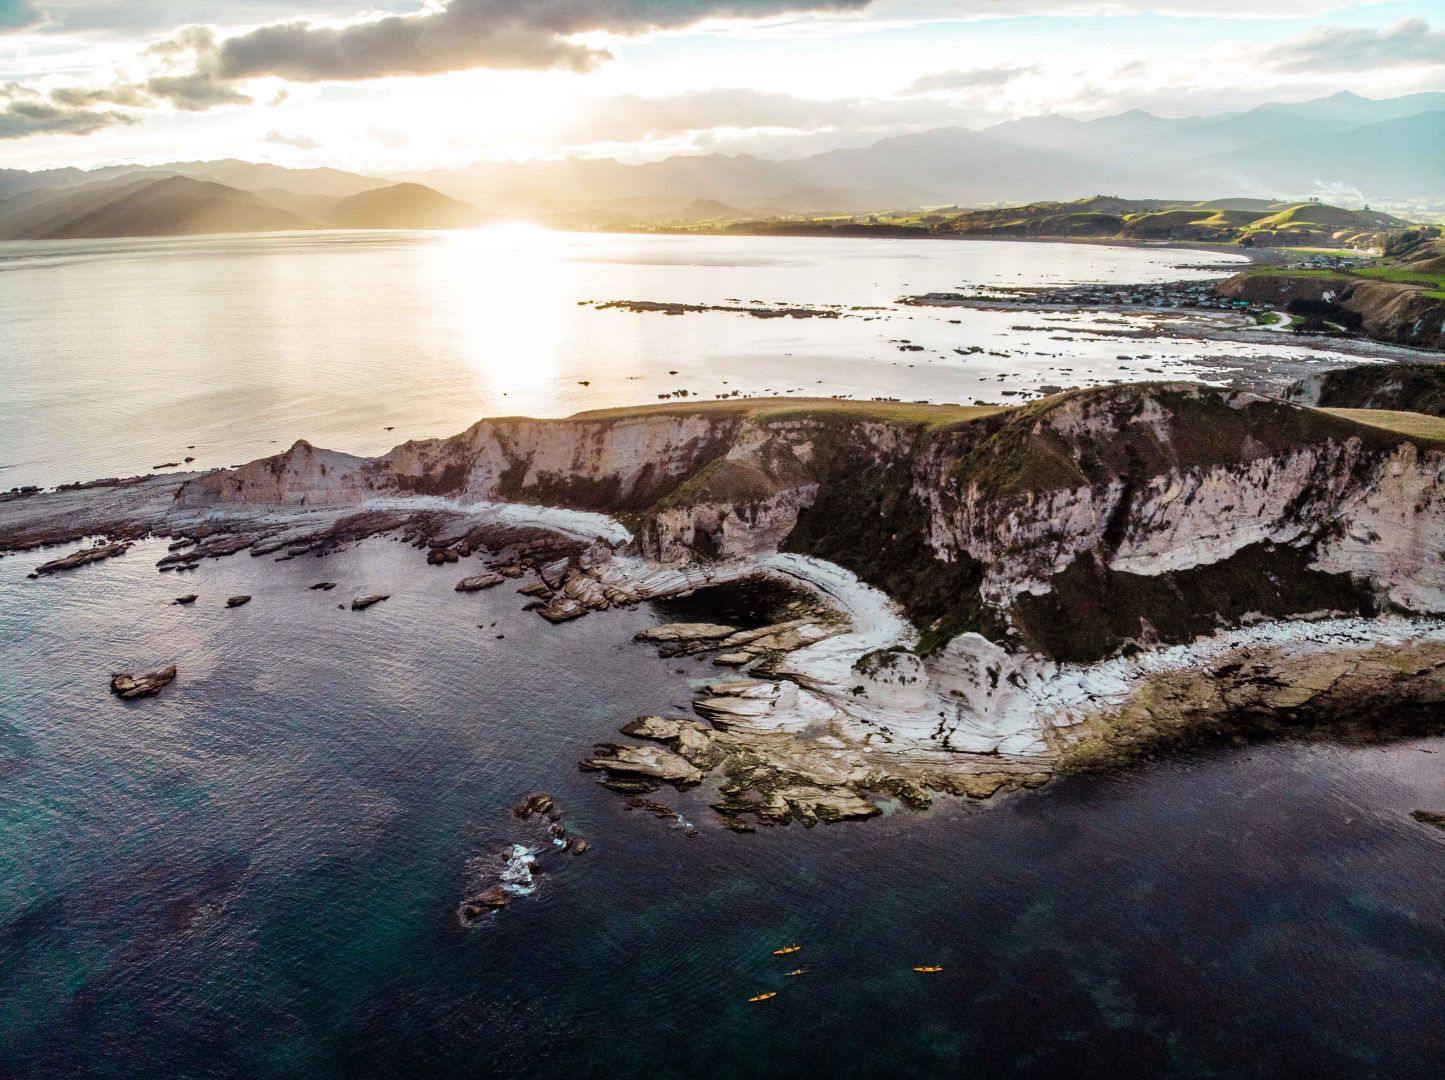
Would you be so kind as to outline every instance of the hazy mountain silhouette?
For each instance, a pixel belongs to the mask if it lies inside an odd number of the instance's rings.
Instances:
[[[1240,113],[1167,120],[1139,109],[1086,122],[1050,114],[1004,123],[979,131],[953,126],[891,137],[869,145],[778,161],[753,155],[699,154],[634,165],[606,158],[490,163],[408,174],[405,183],[333,169],[299,169],[235,160],[41,171],[0,170],[0,236],[60,235],[58,229],[182,232],[311,227],[451,227],[475,224],[486,214],[525,214],[568,226],[591,227],[731,216],[866,211],[922,206],[1010,204],[1077,199],[1105,190],[1137,198],[1192,200],[1216,192],[1269,203],[1318,194],[1379,200],[1439,198],[1445,171],[1445,94],[1425,93],[1375,101],[1348,92],[1302,103],[1266,105]],[[230,191],[174,185],[81,221],[106,185],[177,176]],[[43,210],[50,198],[76,197]]]
[[[186,176],[142,172],[60,189],[32,189],[0,200],[0,239],[55,239],[279,231],[325,228],[459,228],[479,223],[485,216],[476,208],[416,184],[390,185],[338,199],[283,191],[269,199],[263,194]]]

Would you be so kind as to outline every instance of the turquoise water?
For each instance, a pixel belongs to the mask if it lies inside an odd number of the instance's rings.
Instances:
[[[1444,739],[1360,749],[1300,744],[1234,747],[1151,763],[1119,776],[1066,780],[986,809],[954,800],[857,824],[732,835],[706,811],[709,789],[661,794],[699,833],[627,807],[575,764],[633,714],[686,706],[691,681],[714,672],[707,662],[662,660],[630,637],[663,616],[652,609],[612,612],[554,628],[525,612],[509,586],[470,596],[452,591],[459,568],[431,568],[401,543],[376,540],[321,560],[221,559],[184,578],[155,573],[159,542],[66,576],[26,580],[41,552],[0,560],[0,1077],[498,1076],[1435,1077],[1444,1052],[1438,1020],[1445,1014],[1445,835],[1408,819],[1417,806],[1445,808]],[[537,890],[477,928],[457,924],[456,902],[511,843],[541,845],[539,826],[512,818],[508,807],[533,788],[554,793],[570,829],[595,845],[584,857],[545,856]],[[105,690],[108,673],[171,663],[181,676],[156,699],[122,704]],[[338,609],[352,594],[394,594],[364,614]],[[773,947],[802,942],[799,961],[772,958]],[[193,608],[169,606],[179,592],[201,594]],[[252,603],[226,611],[223,598],[244,591]],[[943,964],[940,975],[914,975],[913,964]],[[744,999],[769,989],[780,995],[765,1006]],[[341,582],[330,594],[306,589],[321,579]]]

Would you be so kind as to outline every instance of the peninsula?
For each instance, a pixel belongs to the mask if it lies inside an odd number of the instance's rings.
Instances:
[[[612,745],[583,765],[626,783],[696,783],[715,770],[727,778],[716,807],[730,822],[834,819],[872,815],[878,792],[924,806],[939,791],[978,797],[1042,783],[1060,769],[1095,767],[1198,738],[1321,729],[1368,737],[1440,726],[1445,658],[1445,423],[1425,415],[1314,408],[1183,382],[1079,390],[1011,409],[828,401],[717,401],[584,413],[565,420],[484,419],[456,437],[407,443],[369,460],[305,444],[234,469],[109,481],[9,496],[0,506],[0,549],[105,538],[95,560],[87,548],[39,569],[54,572],[127,553],[123,543],[149,534],[175,538],[159,569],[176,571],[237,552],[282,558],[324,552],[377,533],[401,533],[438,566],[489,557],[491,574],[517,579],[541,615],[557,623],[616,607],[765,578],[805,595],[787,620],[755,629],[712,624],[663,626],[648,640],[675,653],[713,652],[732,671],[702,689],[691,716],[645,716],[624,729],[647,743]]]

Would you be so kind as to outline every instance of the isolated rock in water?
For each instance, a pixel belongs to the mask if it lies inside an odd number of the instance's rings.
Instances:
[[[198,598],[197,594],[187,594],[175,598],[172,602],[173,605],[189,605],[195,602]]]
[[[583,854],[589,850],[591,845],[587,840],[579,838],[574,838],[570,846],[571,853],[575,856]]]
[[[455,586],[455,590],[461,592],[472,592],[487,589],[500,584],[505,580],[503,575],[493,572],[485,572],[480,574],[461,579]]]
[[[514,807],[514,816],[524,820],[535,814],[544,815],[555,808],[554,798],[545,792],[536,792],[528,795]]]
[[[177,674],[177,668],[172,665],[161,670],[138,676],[131,673],[118,673],[113,675],[110,681],[110,689],[116,696],[127,700],[154,695],[175,679]]]
[[[476,922],[486,915],[507,906],[512,901],[512,894],[501,886],[493,886],[478,894],[464,900],[460,906],[459,913],[463,923],[469,925]]]
[[[351,610],[364,610],[389,598],[389,594],[378,594],[357,598],[352,600],[351,605]]]
[[[694,784],[701,781],[703,772],[680,755],[655,746],[609,746],[608,753],[584,762],[584,767],[604,770],[608,773],[649,778],[676,784]]]
[[[548,621],[555,624],[572,620],[587,614],[588,608],[574,600],[566,597],[558,597],[538,609],[540,615]]]
[[[1419,809],[1412,812],[1411,817],[1417,821],[1445,830],[1445,813]]]
[[[320,582],[309,586],[310,591],[329,591],[335,588],[337,583],[333,582]]]
[[[237,595],[227,599],[225,606],[229,608],[239,607],[251,601],[251,595]]]
[[[477,895],[474,899],[477,903],[490,908],[499,908],[504,907],[511,902],[512,894],[501,886],[494,886]]]
[[[62,558],[47,562],[37,567],[35,573],[41,575],[72,569],[95,562],[121,555],[132,545],[128,542],[107,543],[80,549]]]

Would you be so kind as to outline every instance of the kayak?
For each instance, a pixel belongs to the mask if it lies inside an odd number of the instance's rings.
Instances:
[[[789,955],[801,951],[802,945],[791,945],[789,946],[773,950],[773,955],[778,956]]]
[[[749,998],[748,1001],[751,1003],[757,1003],[769,1001],[777,996],[777,991],[760,994]]]

